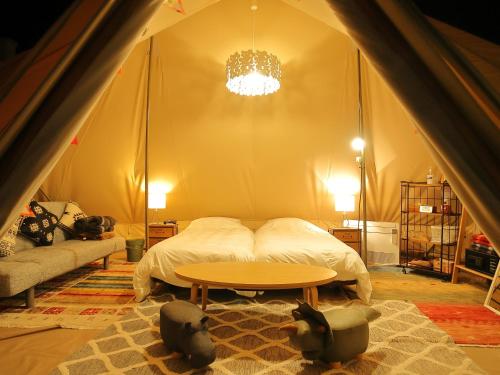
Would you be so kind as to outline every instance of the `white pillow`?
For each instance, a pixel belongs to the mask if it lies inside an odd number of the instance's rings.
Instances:
[[[69,201],[66,205],[62,216],[61,216],[57,225],[62,229],[70,233],[70,234],[74,234],[74,224],[78,219],[88,217],[81,209],[76,202]]]
[[[241,227],[241,221],[235,218],[219,217],[204,217],[206,218],[201,218],[193,220],[188,227],[189,229],[195,228],[199,229],[210,228],[224,228]]]
[[[293,230],[312,231],[316,232],[319,231],[323,231],[322,229],[311,223],[305,220],[297,218],[278,218],[272,219],[267,221],[259,230],[262,229],[266,230],[266,229]]]

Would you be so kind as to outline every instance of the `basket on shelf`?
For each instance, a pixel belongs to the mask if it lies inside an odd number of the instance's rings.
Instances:
[[[433,260],[433,270],[439,272],[445,273],[448,274],[452,274],[454,265],[454,260],[449,260],[442,258],[436,258],[434,259]]]
[[[441,243],[441,240],[443,244],[450,244],[456,242],[458,230],[458,226],[449,226],[447,225],[439,226],[431,225],[431,242],[436,243]],[[443,238],[441,239],[441,234],[442,232]]]

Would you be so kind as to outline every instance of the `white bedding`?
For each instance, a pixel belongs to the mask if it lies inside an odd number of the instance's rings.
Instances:
[[[333,269],[338,273],[337,280],[357,280],[356,290],[359,298],[368,304],[372,289],[368,271],[357,252],[322,229],[306,221],[295,218],[282,218],[269,221],[256,231],[254,253],[257,261],[296,263],[323,266]]]
[[[184,231],[177,235],[152,246],[138,264],[135,270],[133,281],[134,289],[137,301],[143,301],[151,292],[151,278],[157,278],[171,284],[183,287],[190,287],[190,284],[179,279],[174,275],[174,269],[178,266],[193,263],[229,261],[254,261],[253,249],[254,245],[254,236],[252,231],[243,225],[238,219],[212,217],[194,220]]]

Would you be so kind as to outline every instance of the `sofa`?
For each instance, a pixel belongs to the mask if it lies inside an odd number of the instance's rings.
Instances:
[[[125,248],[125,238],[118,236],[103,240],[88,240],[70,239],[68,234],[58,227],[54,230],[54,238],[53,245],[35,247],[34,243],[18,234],[16,238],[15,254],[5,257],[0,257],[0,297],[10,297],[25,292],[26,304],[31,309],[35,304],[35,289],[36,285],[104,257],[104,268],[107,269],[109,265],[109,255]],[[38,202],[44,207],[59,218],[63,215],[67,202]]]

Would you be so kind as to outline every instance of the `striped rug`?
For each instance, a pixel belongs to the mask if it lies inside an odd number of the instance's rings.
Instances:
[[[481,305],[467,304],[452,304],[421,302],[416,304],[420,311],[451,336],[456,344],[471,346],[483,346],[500,347],[500,316]]]
[[[59,326],[67,328],[93,329],[106,327],[131,311],[134,304],[134,296],[132,282],[135,263],[130,263],[118,260],[111,260],[110,267],[107,271],[102,268],[102,261],[96,261],[86,266],[43,283],[36,288],[36,306],[31,309],[25,308],[23,298],[8,298],[0,299],[0,327],[12,327],[25,328]]]

